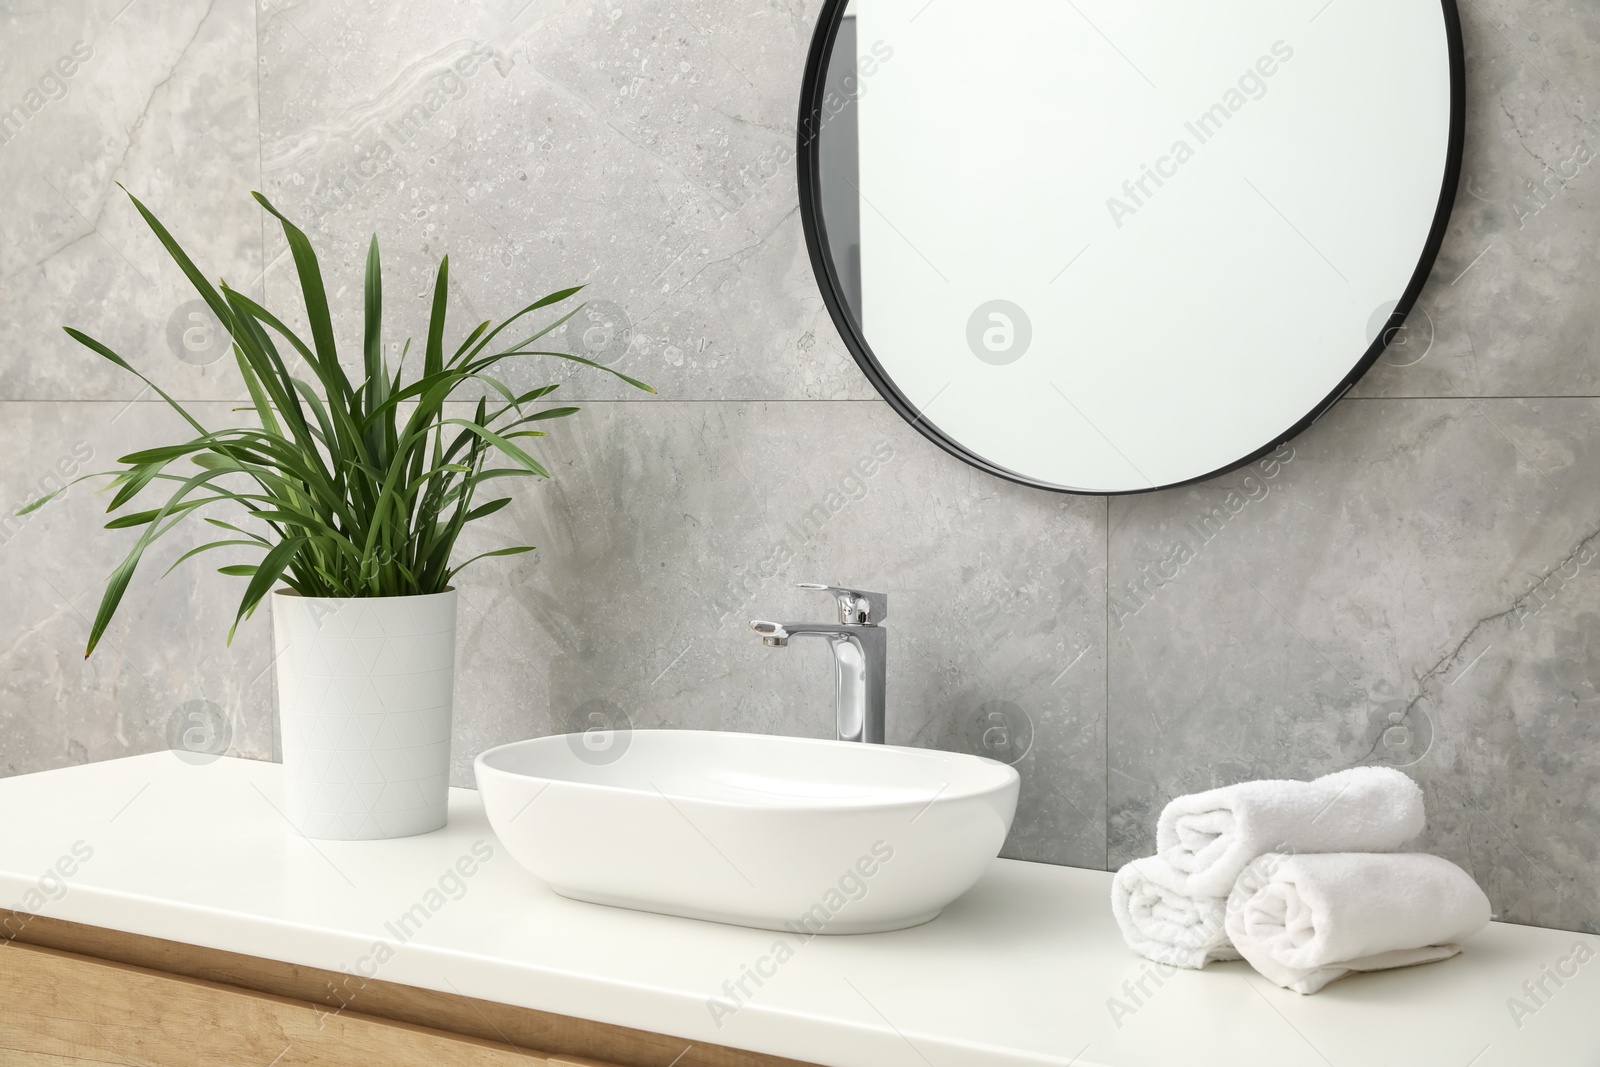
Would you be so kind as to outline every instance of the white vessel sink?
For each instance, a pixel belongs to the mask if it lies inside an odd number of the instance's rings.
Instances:
[[[476,779],[493,829],[514,858],[562,895],[596,903],[799,933],[868,933],[926,923],[978,881],[995,858],[1011,826],[1020,778],[1010,766],[973,756],[902,747],[720,732],[650,730],[615,736],[623,754],[608,763],[578,735],[545,736],[483,752],[475,762]]]

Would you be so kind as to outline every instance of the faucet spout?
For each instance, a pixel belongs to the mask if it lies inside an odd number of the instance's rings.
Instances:
[[[751,620],[750,627],[756,632],[763,636],[763,643],[769,647],[787,647],[791,634],[782,624],[763,620]]]
[[[768,647],[783,648],[795,637],[818,637],[827,640],[835,669],[836,733],[838,740],[884,744],[887,632],[873,620],[872,605],[876,604],[880,619],[885,612],[887,598],[880,594],[864,593],[825,586],[807,585],[802,588],[824,589],[838,596],[842,621],[838,623],[799,623],[751,620],[750,625]]]

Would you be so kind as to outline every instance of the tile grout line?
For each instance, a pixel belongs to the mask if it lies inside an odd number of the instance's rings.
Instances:
[[[255,71],[257,118],[257,186],[265,192],[263,109],[263,94],[261,88],[261,71],[263,61],[261,51],[261,12],[263,4],[253,4],[254,40],[256,58]],[[260,279],[259,299],[263,307],[269,306],[266,297],[266,274],[270,267],[266,254],[267,213],[258,211],[258,238],[262,271]]]
[[[262,11],[265,3],[254,3],[253,8],[257,121],[257,181],[259,190],[265,194],[264,147],[264,97],[261,86],[262,54]],[[277,696],[277,679],[275,671],[270,682],[272,698],[269,702],[270,715],[268,728],[267,751],[274,762],[281,762],[283,757],[281,738],[282,734]],[[258,211],[258,239],[261,267],[258,290],[250,295],[258,299],[262,307],[268,307],[266,275],[273,265],[267,258],[267,212]]]
[[[715,397],[672,399],[644,399],[629,397],[603,398],[569,397],[566,402],[577,405],[625,404],[636,405],[667,404],[714,404],[737,405],[780,404],[881,404],[887,407],[887,401],[880,397],[827,399],[815,398],[721,398]],[[0,404],[56,404],[79,403],[106,404],[141,404],[165,407],[167,402],[158,398],[149,400],[112,397],[0,397]],[[174,399],[183,404],[250,404],[252,399],[246,396],[182,397],[174,394]],[[453,404],[470,405],[476,402],[476,398],[446,401]],[[1503,399],[1495,397],[1482,397],[1474,399]],[[1456,397],[1438,399],[1462,399]]]
[[[612,398],[567,398],[569,403],[590,405],[611,404],[645,405],[656,404],[721,404],[744,405],[771,404],[888,404],[883,397],[810,398],[776,397],[690,397],[671,399],[649,399],[620,396]],[[1469,403],[1474,401],[1585,400],[1600,400],[1600,394],[1458,394],[1447,395],[1385,396],[1344,396],[1339,403],[1401,403],[1425,401],[1450,401]],[[0,404],[53,404],[72,403],[165,405],[165,401],[108,397],[0,397]],[[252,402],[248,396],[183,397],[175,394],[173,398],[184,404],[223,403],[246,404]],[[475,403],[475,398],[449,402],[464,404]]]

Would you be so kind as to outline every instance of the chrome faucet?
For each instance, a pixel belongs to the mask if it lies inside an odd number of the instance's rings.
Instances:
[[[887,618],[887,594],[813,583],[799,583],[798,588],[831,593],[837,601],[839,623],[783,623],[752,619],[750,628],[762,636],[764,645],[777,648],[787,647],[791,637],[818,636],[827,640],[834,659],[836,691],[836,727],[838,740],[883,744],[885,736],[886,631],[878,625]]]

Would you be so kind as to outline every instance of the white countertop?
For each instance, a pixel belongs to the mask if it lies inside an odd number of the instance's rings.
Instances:
[[[493,838],[475,791],[453,790],[448,829],[416,838],[371,843],[309,842],[294,836],[283,819],[279,766],[230,758],[197,767],[160,753],[0,780],[0,905],[108,928],[333,970],[356,970],[381,941],[391,954],[370,977],[841,1067],[967,1067],[1042,1063],[1083,1067],[1330,1067],[1471,1067],[1600,1064],[1600,937],[1495,923],[1444,964],[1347,978],[1308,998],[1272,986],[1240,962],[1177,974],[1131,999],[1123,986],[1155,969],[1122,945],[1108,908],[1109,874],[1001,860],[975,889],[927,926],[888,934],[787,940],[794,952],[736,1013],[715,1021],[707,1001],[772,951],[779,934],[589,905],[557,897],[517,865]],[[1522,989],[1582,942],[1595,956],[1538,1005]],[[415,924],[397,936],[399,918],[417,905]],[[1512,997],[1534,1010],[1513,1018]]]

